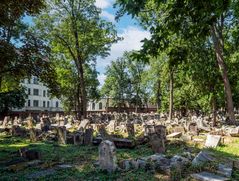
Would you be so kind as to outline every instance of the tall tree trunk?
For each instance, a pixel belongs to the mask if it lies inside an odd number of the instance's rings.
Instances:
[[[213,127],[217,126],[216,125],[216,119],[217,115],[216,108],[217,110],[216,104],[216,100],[215,93],[213,93],[212,98],[212,104],[213,118]]]
[[[157,87],[157,96],[156,94],[157,98],[157,111],[159,111],[161,104],[160,95],[161,97],[160,89],[162,88],[160,87],[161,83],[159,77],[157,83],[158,84]]]
[[[216,54],[217,62],[220,69],[223,80],[224,86],[224,90],[226,95],[227,109],[228,116],[230,120],[231,123],[235,123],[234,107],[233,104],[231,88],[230,83],[228,77],[227,70],[226,66],[224,62],[223,51],[223,43],[222,32],[219,32],[218,27],[217,29],[216,24],[213,24],[211,28],[212,37],[214,45],[214,49]]]
[[[170,93],[169,108],[169,120],[172,120],[173,112],[173,90],[174,92],[173,87],[173,78],[174,80],[173,75],[173,71],[171,68],[170,73]]]
[[[87,117],[86,110],[87,103],[86,98],[85,81],[84,78],[84,68],[83,70],[84,60],[83,60],[80,52],[79,39],[77,26],[76,17],[74,13],[74,8],[72,7],[72,26],[72,30],[74,35],[75,41],[76,51],[77,59],[75,61],[78,71],[80,83],[81,97],[81,102],[82,114],[83,118],[85,118]]]

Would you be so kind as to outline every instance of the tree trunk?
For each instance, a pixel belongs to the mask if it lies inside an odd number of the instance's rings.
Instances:
[[[214,49],[216,54],[217,62],[220,69],[223,80],[224,86],[224,90],[226,95],[227,111],[228,116],[231,123],[235,123],[235,118],[234,111],[231,88],[230,83],[228,77],[227,70],[226,66],[224,62],[223,51],[223,39],[221,35],[222,33],[221,34],[214,23],[211,28],[212,37],[214,45]]]
[[[75,61],[78,71],[80,83],[81,97],[81,108],[82,112],[81,117],[82,115],[84,119],[85,118],[87,117],[86,110],[87,103],[86,98],[85,82],[84,77],[84,70],[83,68],[84,62],[81,56],[79,42],[79,38],[78,34],[76,18],[74,13],[74,9],[72,8],[72,26],[72,30],[74,35],[75,41],[76,51],[77,59]]]
[[[160,90],[161,87],[160,86],[161,81],[160,83],[160,79],[158,79],[157,85],[158,83],[157,88],[157,111],[159,111],[161,104],[160,95],[161,97]]]
[[[216,98],[214,93],[213,92],[212,100],[212,104],[213,118],[213,127],[217,126],[216,125],[216,119],[217,115],[216,108],[217,110],[216,102]]]
[[[173,71],[171,68],[170,73],[170,93],[169,108],[169,120],[172,120],[173,112],[173,90],[174,92],[173,87]]]

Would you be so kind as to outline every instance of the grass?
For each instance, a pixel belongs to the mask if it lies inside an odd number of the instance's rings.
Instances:
[[[133,170],[125,172],[117,172],[112,174],[108,174],[97,169],[94,165],[98,158],[98,146],[85,146],[63,145],[59,145],[55,143],[43,142],[31,143],[29,139],[25,139],[17,137],[10,137],[1,133],[0,136],[0,180],[28,180],[26,176],[42,169],[52,168],[56,164],[62,163],[75,165],[74,167],[66,170],[61,169],[57,169],[55,174],[41,177],[39,180],[105,180],[156,180],[169,180],[168,176],[157,173],[149,172],[142,170]],[[41,151],[43,164],[39,166],[30,167],[14,172],[5,169],[4,164],[7,161],[18,158],[18,150],[23,147],[27,147]],[[133,159],[148,156],[154,154],[148,144],[138,146],[134,149],[117,149],[117,160],[120,161],[124,159]],[[229,144],[225,144],[214,149],[210,149],[218,158],[223,159],[231,158],[236,159],[239,157],[239,139],[233,139]],[[187,144],[181,141],[177,140],[168,142],[166,148],[166,155],[170,157],[176,154],[180,154],[186,151],[192,151],[195,155],[200,151],[201,145],[196,146],[192,143]],[[188,172],[182,173],[183,176],[190,171],[193,172],[200,168],[188,168]],[[233,178],[237,179],[239,178],[239,174],[236,170],[233,174]],[[175,177],[179,180],[180,178]]]

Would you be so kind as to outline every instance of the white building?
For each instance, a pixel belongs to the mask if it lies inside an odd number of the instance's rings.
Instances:
[[[63,110],[61,102],[59,99],[50,97],[49,90],[46,86],[43,85],[43,83],[39,82],[37,77],[32,76],[32,78],[30,79],[26,79],[22,80],[21,84],[26,88],[26,93],[28,94],[28,98],[26,99],[25,106],[21,109],[16,109],[12,111],[17,111],[22,112],[27,111],[32,112],[30,111],[37,112],[62,112]]]

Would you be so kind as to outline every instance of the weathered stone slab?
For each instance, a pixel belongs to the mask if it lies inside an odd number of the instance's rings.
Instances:
[[[205,143],[205,147],[210,147],[215,148],[219,145],[221,138],[221,136],[219,135],[207,135],[207,138]]]
[[[229,131],[229,135],[233,137],[239,137],[239,127],[235,127],[237,128],[231,128]]]
[[[26,176],[27,179],[39,179],[39,178],[55,174],[56,172],[56,170],[51,168],[52,169],[49,169],[41,171],[36,172]]]
[[[92,143],[93,137],[93,129],[91,128],[87,129],[86,128],[84,135],[84,144],[86,145],[90,145]]]
[[[103,140],[99,146],[99,163],[100,169],[105,170],[106,170],[110,173],[115,171],[117,168],[116,148],[113,142],[109,141],[110,140],[105,140],[104,142]]]
[[[166,138],[180,138],[182,136],[182,132],[175,132],[166,136],[168,137]]]
[[[136,146],[134,141],[128,139],[120,138],[114,138],[110,139],[112,140],[117,148],[134,148]]]
[[[225,164],[219,163],[218,168],[217,174],[218,173],[226,177],[230,178],[232,174],[233,168],[233,164]]]
[[[78,129],[78,130],[82,129],[85,130],[90,123],[91,122],[87,119],[85,119],[81,121],[79,126]]]
[[[202,151],[193,159],[192,164],[193,165],[200,165],[204,164],[208,162],[215,161],[215,159],[212,154],[212,153],[204,151]]]
[[[228,178],[213,174],[214,173],[206,172],[203,172],[199,173],[193,174],[190,176],[197,180],[202,181],[225,181],[229,180]]]

